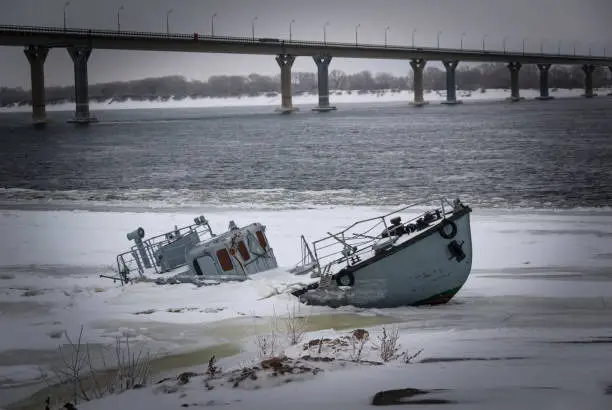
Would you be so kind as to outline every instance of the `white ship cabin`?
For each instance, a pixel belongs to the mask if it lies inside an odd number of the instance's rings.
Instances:
[[[127,235],[128,240],[134,241],[134,245],[126,252],[117,255],[117,269],[119,276],[115,277],[101,276],[127,283],[131,273],[136,272],[143,278],[149,273],[158,274],[166,273],[191,274],[203,279],[232,280],[245,279],[248,275],[277,267],[277,261],[265,233],[266,227],[258,222],[239,228],[232,220],[229,224],[228,231],[217,236],[213,233],[207,220],[201,216],[194,219],[194,224],[180,228],[176,227],[172,231],[146,239],[144,229],[139,228]]]
[[[187,253],[187,263],[192,273],[206,279],[214,279],[227,280],[244,279],[251,274],[272,269],[277,267],[276,259],[265,234],[265,226],[259,223],[253,223],[239,229],[232,220],[227,232],[212,239],[198,244]]]

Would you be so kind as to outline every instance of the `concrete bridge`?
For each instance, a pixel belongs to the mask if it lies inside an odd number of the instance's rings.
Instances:
[[[488,50],[408,47],[389,46],[377,44],[345,43],[287,40],[271,38],[237,37],[203,35],[105,30],[67,29],[50,27],[13,26],[0,25],[0,46],[22,46],[31,67],[33,119],[34,124],[46,123],[44,76],[44,63],[50,48],[66,48],[74,63],[76,108],[73,122],[85,124],[96,120],[89,113],[87,63],[93,49],[136,50],[274,55],[281,71],[281,106],[276,110],[287,114],[298,109],[292,106],[291,79],[291,69],[296,57],[303,56],[312,57],[318,68],[318,82],[319,104],[312,110],[324,112],[336,109],[329,102],[328,69],[333,57],[408,60],[413,70],[414,105],[419,106],[426,104],[423,95],[423,72],[427,61],[442,61],[446,69],[447,82],[446,104],[461,103],[456,99],[455,70],[460,61],[477,62],[506,62],[510,75],[510,99],[517,102],[521,99],[519,91],[519,72],[523,64],[536,64],[540,73],[540,100],[550,99],[548,84],[548,72],[552,64],[580,65],[585,73],[584,96],[590,98],[594,96],[592,74],[596,66],[607,66],[612,72],[612,57],[601,56],[513,52]]]

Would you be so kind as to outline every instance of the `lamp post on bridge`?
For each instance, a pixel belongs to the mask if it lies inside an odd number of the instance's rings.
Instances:
[[[544,41],[546,40],[542,39],[541,38],[540,45],[540,54],[543,55],[544,53]]]
[[[387,47],[387,38],[388,34],[387,34],[390,29],[390,27],[388,24],[385,29],[385,47]]]
[[[70,4],[71,2],[70,0],[65,2],[63,10],[63,29],[66,30],[67,26],[67,20],[66,16],[67,12],[67,8]]]
[[[485,34],[482,39],[482,45],[483,53],[486,49],[485,40],[488,36],[488,34]]]
[[[526,41],[529,39],[527,38],[523,38],[522,47],[522,51],[523,55],[525,55],[525,51]]]
[[[509,36],[505,36],[503,39],[503,51],[505,55],[507,49],[506,46],[507,38],[508,40]]]
[[[560,57],[561,53],[561,49],[562,41],[560,40],[558,40],[558,54]]]
[[[326,44],[326,27],[331,23],[327,22],[326,22],[323,27],[323,34],[324,44]]]
[[[576,56],[576,46],[578,43],[579,42],[575,41],[573,43],[573,55]]]
[[[592,46],[597,44],[597,42],[593,42],[589,43],[589,56],[593,55],[592,54]]]
[[[170,33],[169,26],[169,16],[173,11],[173,9],[169,9],[166,13],[166,21],[167,35],[171,34]]]
[[[463,32],[461,34],[460,43],[460,47],[463,52],[463,40],[466,34],[467,33]]]
[[[413,28],[412,35],[412,46],[414,49],[415,43],[415,34],[417,30],[416,27],[414,30]]]
[[[438,30],[437,35],[437,47],[439,50],[440,46],[440,35],[442,34],[442,30]]]
[[[355,27],[355,44],[357,47],[358,43],[358,30],[360,26],[360,24],[357,24]]]
[[[117,13],[117,31],[119,32],[121,31],[120,20],[120,13],[123,9],[124,11],[124,6],[122,5],[118,8]]]
[[[289,39],[291,42],[292,38],[292,24],[295,23],[295,19],[294,19],[290,21],[289,26]]]
[[[252,38],[254,41],[255,37],[255,21],[259,19],[258,18],[256,15],[252,20]]]
[[[217,15],[217,13],[214,13],[211,17],[211,37],[214,37],[214,20]]]

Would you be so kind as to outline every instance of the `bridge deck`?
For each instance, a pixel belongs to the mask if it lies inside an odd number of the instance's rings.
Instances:
[[[23,46],[34,45],[51,47],[88,46],[95,49],[140,50],[182,52],[196,52],[275,55],[280,54],[289,54],[297,56],[311,56],[325,54],[335,57],[354,58],[398,59],[453,60],[479,62],[505,62],[514,61],[526,64],[546,63],[555,64],[587,64],[612,66],[612,57],[558,54],[548,54],[461,49],[390,46],[375,44],[363,44],[272,39],[243,37],[214,36],[198,34],[197,38],[192,34],[141,32],[108,30],[67,29],[52,27],[43,27],[0,25],[0,46]]]

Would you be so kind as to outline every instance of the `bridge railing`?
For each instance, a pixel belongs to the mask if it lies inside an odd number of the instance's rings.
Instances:
[[[375,44],[371,43],[348,43],[323,41],[293,40],[271,39],[235,36],[224,36],[195,33],[170,33],[137,31],[71,28],[10,25],[0,25],[0,37],[8,32],[13,35],[25,36],[39,34],[67,35],[88,38],[92,36],[114,39],[154,40],[158,39],[197,42],[197,41],[216,42],[228,42],[248,45],[259,44],[297,47],[304,48],[367,49],[414,52],[443,53],[452,53],[458,55],[491,54],[498,55],[502,54],[511,57],[556,57],[580,60],[586,59],[593,60],[609,60],[609,57],[601,56],[566,54],[526,53],[514,51],[485,50],[475,49],[461,49],[430,47],[419,47]]]

